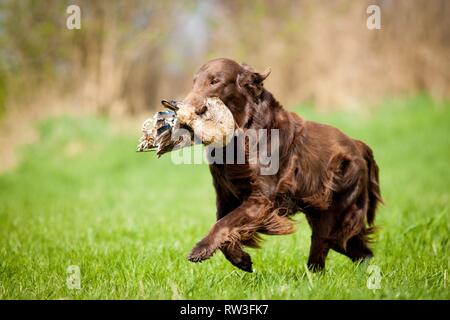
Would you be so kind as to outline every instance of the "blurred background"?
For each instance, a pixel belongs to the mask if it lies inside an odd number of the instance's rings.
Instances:
[[[333,1],[224,1],[216,1],[68,0],[2,0],[0,6],[0,109],[2,113],[18,108],[46,108],[51,101],[57,101],[59,108],[85,109],[109,113],[113,112],[131,114],[157,107],[162,97],[182,96],[189,89],[193,73],[208,59],[216,57],[229,57],[241,62],[245,62],[260,70],[271,67],[273,72],[266,85],[287,106],[303,102],[314,104],[318,108],[351,108],[363,104],[377,102],[388,96],[426,91],[437,99],[450,96],[450,3],[445,0],[351,1],[347,0]],[[81,7],[81,30],[66,29],[66,9],[72,3]],[[381,30],[368,30],[366,10],[369,4],[378,4],[381,9]],[[68,103],[60,104],[62,98]]]
[[[0,0],[0,298],[204,298],[278,298],[421,299],[434,298],[449,299],[447,281],[450,213],[450,0],[335,0],[262,1],[226,0],[196,1],[92,0]],[[265,85],[285,107],[309,119],[329,123],[371,146],[379,165],[382,192],[386,205],[380,208],[376,224],[381,227],[374,246],[376,261],[386,279],[378,293],[367,291],[365,271],[358,274],[345,257],[331,253],[325,275],[313,291],[303,268],[309,248],[309,229],[301,214],[298,218],[300,232],[287,237],[271,237],[260,252],[251,252],[258,270],[255,276],[243,277],[219,255],[199,266],[184,261],[187,253],[215,221],[214,194],[207,166],[173,165],[169,154],[158,160],[153,153],[135,153],[142,122],[160,107],[160,99],[182,98],[191,87],[193,75],[209,58],[226,57],[249,64],[260,72],[269,67],[273,70]],[[70,290],[65,287],[67,265],[79,265],[83,274],[82,290]],[[67,6],[75,4],[81,8],[81,30],[66,28]],[[374,3],[381,9],[381,30],[367,29],[368,7]]]
[[[340,109],[367,109],[388,97],[411,95],[425,92],[440,101],[450,96],[450,4],[447,0],[323,1],[290,0],[268,1],[214,0],[210,1],[78,0],[1,0],[0,5],[0,134],[0,146],[12,144],[7,132],[13,131],[16,141],[20,141],[20,136],[32,136],[27,120],[56,112],[93,113],[124,116],[137,115],[159,107],[161,98],[181,98],[189,90],[193,73],[210,58],[227,57],[249,64],[258,70],[273,68],[266,85],[287,108],[306,103],[321,111]],[[365,11],[370,3],[381,7],[381,30],[370,30],[365,26],[369,14]],[[66,26],[67,6],[77,4],[81,10],[81,29],[69,30]],[[7,166],[11,156],[4,155],[2,163]],[[15,132],[19,122],[22,129]]]

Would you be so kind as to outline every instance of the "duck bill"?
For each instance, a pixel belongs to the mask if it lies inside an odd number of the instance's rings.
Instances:
[[[177,102],[173,100],[170,101],[166,100],[162,100],[161,102],[164,107],[171,110],[175,112],[179,110],[179,107],[177,106]]]

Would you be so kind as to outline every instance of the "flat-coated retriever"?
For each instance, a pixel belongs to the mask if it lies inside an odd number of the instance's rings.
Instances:
[[[294,229],[291,216],[299,211],[305,213],[312,232],[308,267],[314,271],[323,270],[328,252],[332,249],[347,256],[354,261],[372,257],[372,252],[368,245],[370,235],[373,231],[373,225],[378,202],[382,201],[379,188],[378,169],[371,150],[365,143],[352,139],[334,127],[306,120],[284,109],[263,84],[270,72],[258,73],[248,66],[239,64],[232,60],[223,58],[212,60],[203,65],[195,76],[192,89],[183,102],[193,105],[199,113],[204,112],[205,97],[219,97],[232,112],[238,128],[243,132],[252,129],[278,129],[279,170],[273,175],[261,175],[260,164],[212,163],[210,168],[216,193],[217,221],[205,238],[199,241],[188,256],[189,261],[199,262],[209,258],[219,248],[232,264],[245,271],[252,272],[252,263],[249,254],[243,251],[243,246],[258,247],[261,238],[259,234],[279,235],[292,233]],[[236,144],[238,149],[248,151],[245,145]]]

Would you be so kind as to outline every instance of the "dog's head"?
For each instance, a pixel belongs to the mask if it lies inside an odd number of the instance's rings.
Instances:
[[[263,91],[263,81],[267,78],[270,73],[270,69],[263,73],[256,72],[250,67],[244,64],[241,65],[230,59],[221,58],[212,60],[203,65],[198,72],[194,76],[192,89],[183,102],[194,106],[198,114],[205,112],[207,107],[204,103],[207,97],[217,97],[222,100],[232,113],[237,124],[241,127],[245,125],[248,118],[249,106],[257,104]]]

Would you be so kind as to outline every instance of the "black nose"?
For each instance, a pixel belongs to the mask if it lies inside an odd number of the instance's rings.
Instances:
[[[178,108],[177,103],[175,100],[171,100],[170,102],[167,100],[162,100],[161,102],[163,106],[171,110],[177,112],[175,111],[179,110],[179,106]]]

